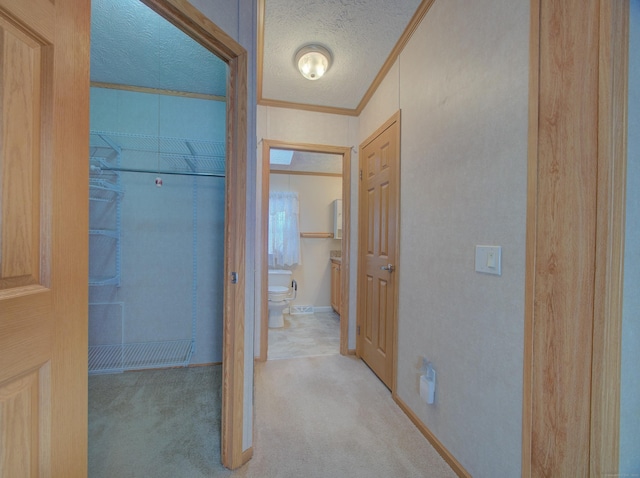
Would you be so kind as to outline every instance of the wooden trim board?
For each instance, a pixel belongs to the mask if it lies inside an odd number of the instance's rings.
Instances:
[[[229,67],[227,89],[227,113],[225,219],[225,252],[224,267],[226,279],[224,285],[223,366],[221,455],[223,465],[232,469],[239,468],[248,458],[242,449],[243,439],[244,370],[245,286],[246,191],[247,99],[247,51],[186,0],[142,0],[146,5],[197,41],[227,63]],[[232,271],[239,272],[238,284],[231,284],[229,279]]]
[[[342,173],[325,173],[319,172],[297,171],[291,171],[274,169],[270,169],[270,174],[296,175],[322,176],[333,177],[342,177]]]
[[[456,474],[459,478],[471,478],[471,476],[455,457],[438,439],[399,396],[395,393],[393,393],[392,398],[418,429]]]
[[[294,143],[275,140],[262,139],[262,198],[261,223],[262,239],[261,250],[262,258],[261,291],[262,301],[260,315],[261,319],[260,328],[260,352],[256,358],[260,361],[266,361],[268,354],[268,266],[267,262],[268,256],[267,246],[268,232],[268,225],[269,179],[270,172],[269,159],[271,149],[281,149],[305,152],[339,154],[343,156],[342,189],[343,211],[343,236],[341,241],[343,258],[341,272],[342,302],[348,306],[343,308],[340,318],[340,353],[345,356],[348,351],[348,323],[349,285],[350,213],[351,148],[334,146],[303,143]]]
[[[628,74],[629,36],[629,1],[617,2],[601,2],[600,13],[599,113],[598,156],[598,184],[596,261],[603,266],[596,275],[594,310],[591,404],[590,477],[616,476],[619,465],[620,397],[623,280],[625,216]]]
[[[91,81],[90,86],[97,88],[112,89],[142,93],[191,98],[207,100],[225,102],[227,97],[214,95],[197,93],[182,91],[162,89],[129,85]]]
[[[359,116],[373,96],[380,85],[401,53],[413,34],[424,18],[435,1],[436,0],[422,0],[415,13],[383,65],[381,69],[368,89],[355,110],[357,116]]]
[[[540,0],[531,0],[530,6],[529,77],[528,147],[527,180],[527,210],[526,233],[525,278],[524,316],[523,377],[523,412],[522,441],[522,478],[527,478],[531,476],[531,444],[532,420],[533,330],[535,271],[536,258],[535,253],[537,214],[537,203],[535,199],[537,192],[538,118],[539,70],[538,66],[539,56]]]
[[[528,173],[524,367],[523,379],[523,451],[522,476],[589,476],[591,419],[592,353],[595,310],[595,276],[601,272],[596,266],[597,211],[599,156],[599,106],[600,82],[598,67],[601,44],[599,39],[601,0],[564,0],[560,2],[541,2],[534,0],[531,7],[530,114]]]

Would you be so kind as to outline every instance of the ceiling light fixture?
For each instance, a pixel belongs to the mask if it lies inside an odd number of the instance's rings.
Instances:
[[[322,46],[315,44],[308,44],[299,49],[295,56],[295,62],[301,74],[306,78],[310,80],[316,80],[322,77],[331,66],[332,56],[328,49]]]

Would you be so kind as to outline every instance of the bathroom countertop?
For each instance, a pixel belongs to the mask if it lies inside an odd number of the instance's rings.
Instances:
[[[341,257],[330,257],[330,261],[333,262],[337,263],[341,263]]]

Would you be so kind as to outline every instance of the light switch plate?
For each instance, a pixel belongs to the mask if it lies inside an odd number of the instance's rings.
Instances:
[[[501,275],[501,246],[490,246],[476,245],[475,256],[475,270],[479,272],[497,275]]]

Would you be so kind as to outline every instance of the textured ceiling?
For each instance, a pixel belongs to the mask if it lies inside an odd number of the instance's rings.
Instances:
[[[416,0],[264,0],[265,4],[262,98],[296,103],[355,109],[378,73],[421,2]],[[294,65],[294,57],[297,50],[307,43],[321,43],[333,53],[333,65],[324,77],[315,81],[305,80]]]
[[[91,75],[92,81],[214,95],[225,96],[227,67],[225,63],[181,31],[158,15],[138,0],[92,0]]]
[[[372,83],[418,7],[421,0],[265,0],[264,53],[262,64],[262,99],[321,106],[355,109]],[[92,0],[91,81],[226,96],[226,64],[195,41],[156,14],[138,0]],[[316,81],[305,80],[298,72],[294,64],[294,56],[299,47],[309,43],[321,43],[333,53],[333,65],[324,77]]]

